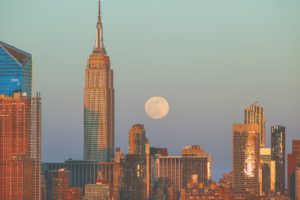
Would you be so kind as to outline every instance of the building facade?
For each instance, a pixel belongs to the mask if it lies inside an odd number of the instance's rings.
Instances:
[[[143,200],[146,198],[145,193],[145,187],[143,167],[141,167],[145,164],[141,162],[138,155],[134,154],[127,154],[125,159],[122,163],[121,183],[120,190],[120,199],[125,200]]]
[[[134,124],[130,130],[129,133],[129,154],[133,154],[138,155],[141,160],[145,161],[146,152],[146,143],[147,141],[144,126],[143,124]]]
[[[295,173],[295,200],[300,200],[300,165],[296,168]]]
[[[101,172],[103,178],[108,184],[112,185],[113,183],[113,173],[114,166],[113,168],[114,163],[112,162],[100,162],[94,161],[72,160],[68,160],[64,162],[66,163],[44,163],[42,164],[43,168],[43,173],[44,175],[46,171],[57,170],[61,168],[64,168],[70,172],[70,186],[73,187],[77,187],[84,188],[85,183],[86,184],[95,184],[97,181],[97,177],[99,172]]]
[[[277,125],[271,127],[271,159],[275,161],[275,166],[276,170],[275,175],[275,192],[278,193],[284,194],[285,192],[285,164],[286,160],[285,155],[285,127],[283,126]]]
[[[255,103],[250,105],[245,108],[245,116],[244,123],[247,124],[257,124],[260,128],[260,132],[259,130],[260,136],[260,147],[265,147],[266,140],[265,131],[265,115],[263,107],[262,107],[257,103],[259,102],[255,102]]]
[[[203,187],[207,187],[211,179],[211,156],[205,153],[205,152],[198,144],[193,146],[187,146],[183,148],[181,156],[163,156],[158,153],[156,160],[156,180],[160,179],[161,181],[169,183],[180,190],[187,187],[190,180],[197,178],[197,181],[203,185]]]
[[[260,195],[263,196],[267,196],[271,193],[274,193],[275,191],[275,184],[276,172],[275,161],[271,159],[271,148],[260,148],[260,162],[259,177]]]
[[[233,186],[235,195],[239,197],[248,197],[248,195],[259,195],[259,178],[260,150],[260,132],[261,128],[256,124],[234,124],[233,127],[233,175],[234,179]]]
[[[69,187],[70,177],[70,173],[68,170],[61,168],[63,169],[47,171],[45,174],[46,188],[46,200],[67,200]]]
[[[85,200],[110,200],[110,189],[108,184],[98,183],[94,184],[87,184],[85,187]]]
[[[292,200],[294,200],[296,195],[296,187],[295,185],[296,175],[295,171],[298,165],[299,167],[300,163],[300,140],[293,140],[292,143],[292,151],[289,155],[288,153],[288,190],[290,196]]]
[[[29,98],[31,97],[32,79],[32,58],[31,54],[30,54],[10,45],[7,44],[0,41],[0,94],[3,94],[7,96],[12,96],[14,92],[25,92]]]
[[[88,60],[87,66],[85,70],[84,106],[84,160],[107,162],[114,158],[114,99],[113,76],[113,72],[110,65],[110,59],[105,50],[103,43],[103,37],[102,24],[100,10],[100,0],[99,3],[99,10],[96,37],[96,44],[94,49]]]
[[[31,126],[30,119],[30,101],[26,96],[22,96],[21,93],[14,93],[12,97],[3,95],[0,95],[0,171],[0,199],[10,200],[21,199],[29,200],[34,198],[33,194],[35,189],[32,187],[33,177],[33,161],[30,154],[30,130]]]

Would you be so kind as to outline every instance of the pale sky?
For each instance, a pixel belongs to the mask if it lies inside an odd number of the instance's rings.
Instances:
[[[279,124],[286,126],[287,142],[287,152],[289,152],[291,139],[300,138],[299,120],[300,116],[300,1],[256,0],[180,0],[102,0],[102,14],[104,30],[104,43],[114,71],[114,77],[116,110],[115,115],[116,133],[116,146],[120,146],[127,153],[129,128],[135,123],[144,123],[151,146],[168,148],[171,154],[178,154],[184,145],[200,144],[207,152],[212,154],[213,163],[213,177],[218,180],[223,172],[227,172],[231,170],[232,144],[232,123],[243,123],[243,108],[257,100],[265,108],[267,122],[266,133],[268,144],[270,144],[270,125]],[[42,157],[43,161],[62,161],[69,158],[83,159],[83,101],[84,71],[88,57],[94,46],[97,15],[97,0],[0,0],[0,40],[31,53],[34,61],[34,81],[35,89],[41,91],[43,102],[43,138]],[[170,111],[167,117],[161,120],[149,119],[144,110],[144,104],[150,96],[162,96],[169,100]]]

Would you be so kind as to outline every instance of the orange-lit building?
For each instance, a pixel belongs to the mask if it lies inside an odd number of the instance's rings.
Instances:
[[[145,146],[147,141],[145,133],[144,125],[142,124],[134,124],[130,130],[129,133],[129,154],[133,154],[138,155],[141,160],[145,161],[145,155],[146,148]]]
[[[265,131],[265,115],[263,107],[262,107],[257,103],[259,102],[255,102],[255,103],[250,105],[245,108],[245,114],[244,123],[247,124],[256,124],[259,126],[260,132],[259,130],[260,138],[260,147],[265,147],[266,140]]]
[[[100,10],[100,0],[99,3],[99,10],[96,36],[96,44],[92,53],[89,57],[87,66],[85,70],[84,104],[84,160],[88,160],[104,162],[110,162],[114,155],[114,99],[113,76],[113,71],[110,65],[110,59],[106,52],[103,42],[103,37],[102,24]]]
[[[199,145],[195,145],[191,146],[185,146],[182,151],[182,156],[163,156],[159,154],[157,155],[156,164],[156,179],[161,178],[163,182],[169,181],[169,183],[176,187],[180,190],[183,188],[187,188],[190,180],[193,179],[202,184],[203,188],[208,186],[211,179],[211,156],[204,151]]]
[[[12,200],[21,199],[30,200],[34,199],[34,187],[32,186],[33,180],[33,161],[30,154],[30,130],[31,126],[30,115],[31,101],[26,96],[19,93],[14,93],[12,97],[8,97],[0,94],[0,171],[0,200]]]
[[[144,194],[148,200],[150,193],[150,145],[146,137],[144,126],[143,124],[134,124],[130,130],[129,133],[129,154],[138,156],[139,161],[141,165],[141,177],[143,177],[144,184],[143,189]]]
[[[258,195],[259,191],[259,175],[260,153],[260,132],[261,128],[256,124],[234,124],[233,127],[233,179],[233,183],[234,193],[239,197],[248,197],[248,195],[252,196],[254,195]]]

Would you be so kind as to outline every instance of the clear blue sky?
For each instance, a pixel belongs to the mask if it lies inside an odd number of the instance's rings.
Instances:
[[[133,123],[144,123],[151,146],[168,147],[172,154],[178,154],[184,145],[199,144],[212,154],[214,178],[219,178],[222,173],[231,170],[232,124],[243,122],[243,110],[246,105],[259,101],[266,111],[267,127],[267,140],[270,145],[270,125],[279,123],[287,127],[287,148],[289,152],[291,139],[300,138],[299,120],[300,116],[300,1],[254,0],[237,1],[229,0],[149,0],[102,0],[102,10],[104,30],[104,42],[114,70],[116,111],[116,144],[127,153],[128,131]],[[0,0],[0,40],[32,53],[34,61],[34,81],[35,89],[41,91],[43,99],[43,161],[62,161],[69,158],[83,159],[83,103],[84,71],[88,57],[94,45],[97,14],[97,0]],[[169,116],[161,120],[153,120],[147,117],[144,111],[144,104],[148,97],[161,95],[169,100],[170,108]]]

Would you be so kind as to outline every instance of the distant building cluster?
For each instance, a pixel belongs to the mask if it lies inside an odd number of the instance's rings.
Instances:
[[[0,41],[0,200],[7,200],[178,200],[268,200],[300,200],[300,140],[292,140],[292,152],[286,157],[286,131],[283,125],[272,125],[271,130],[271,147],[266,147],[266,137],[265,114],[264,109],[257,102],[246,107],[244,123],[232,125],[232,171],[224,174],[222,179],[217,182],[212,179],[212,170],[213,162],[212,155],[208,153],[199,145],[184,146],[180,155],[169,155],[168,148],[161,148],[151,147],[150,142],[146,135],[146,130],[143,124],[133,124],[128,133],[128,154],[124,154],[119,147],[115,149],[114,122],[114,101],[113,72],[103,42],[103,34],[99,1],[96,44],[89,58],[85,72],[84,103],[84,160],[74,160],[70,159],[59,163],[41,163],[41,98],[39,93],[32,98],[32,55]]]

